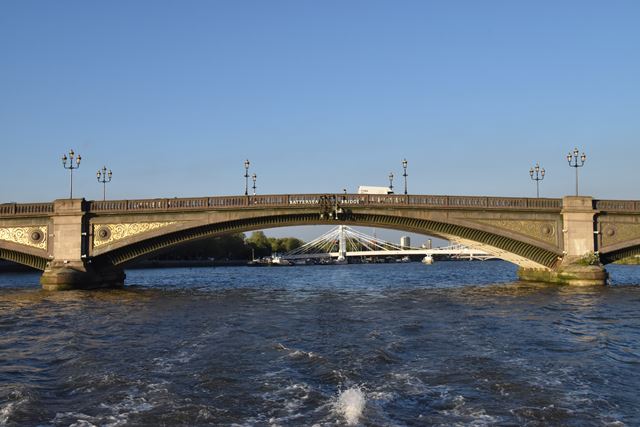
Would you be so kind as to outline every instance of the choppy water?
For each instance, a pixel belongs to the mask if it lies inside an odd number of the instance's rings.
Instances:
[[[129,271],[125,290],[47,293],[39,290],[35,274],[0,274],[0,425],[83,426],[153,425],[290,426],[304,425],[425,426],[511,426],[522,425],[605,426],[640,425],[640,267],[612,266],[612,287],[574,288],[514,283],[515,267],[502,262],[440,262],[428,267],[420,264],[327,266],[280,268],[211,268]]]

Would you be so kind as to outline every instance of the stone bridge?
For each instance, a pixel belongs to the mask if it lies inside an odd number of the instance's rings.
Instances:
[[[64,199],[46,203],[0,205],[0,257],[43,270],[41,281],[43,287],[50,290],[120,286],[124,283],[123,267],[133,261],[193,240],[225,234],[277,227],[342,223],[355,226],[369,226],[414,232],[459,242],[488,252],[518,265],[520,279],[573,284],[605,284],[607,276],[603,264],[640,253],[640,201],[595,200],[590,197],[567,196],[562,199],[482,197],[423,195],[300,194],[105,201],[86,201],[82,199]]]

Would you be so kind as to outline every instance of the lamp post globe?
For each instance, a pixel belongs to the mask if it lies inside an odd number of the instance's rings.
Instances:
[[[539,182],[543,180],[545,176],[545,169],[540,167],[538,162],[534,167],[531,167],[529,172],[530,174],[530,178],[534,181],[536,182],[536,197],[539,198]]]
[[[81,160],[81,157],[78,153],[77,157],[73,149],[70,149],[68,158],[64,153],[61,159],[63,164],[63,168],[70,170],[70,199],[74,198],[73,197],[73,170],[79,168]],[[75,158],[75,164],[73,163]],[[70,163],[67,165],[67,161]]]
[[[569,166],[575,168],[576,193],[577,197],[579,194],[578,168],[583,167],[586,160],[586,155],[583,151],[582,155],[579,155],[579,151],[576,146],[572,152],[570,151],[566,156]]]
[[[256,186],[257,174],[254,173],[252,176],[253,184],[253,194],[255,197],[256,193]]]
[[[98,170],[96,174],[98,182],[102,183],[103,185],[103,201],[106,200],[106,183],[107,183],[111,182],[112,178],[112,172],[111,170],[107,170],[106,166],[103,166],[103,168]]]
[[[408,194],[407,187],[407,170],[408,162],[405,157],[402,162],[402,166],[404,171],[403,173],[404,181],[404,193],[405,195]]]
[[[249,171],[250,162],[247,158],[244,163],[245,173],[244,175],[245,179],[245,196],[248,196],[248,183],[249,175],[248,171]]]

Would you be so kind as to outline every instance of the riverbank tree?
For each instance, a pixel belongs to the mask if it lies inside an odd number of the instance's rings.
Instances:
[[[171,249],[153,258],[159,260],[202,260],[206,259],[227,260],[247,260],[253,257],[265,257],[277,252],[286,252],[305,244],[302,240],[293,237],[273,238],[268,237],[261,231],[255,231],[247,238],[244,233],[239,233],[203,239],[185,244]]]
[[[253,257],[261,257],[268,256],[274,253],[284,253],[300,247],[305,243],[301,240],[293,237],[278,238],[268,237],[261,231],[255,231],[244,241],[250,246],[253,251]]]

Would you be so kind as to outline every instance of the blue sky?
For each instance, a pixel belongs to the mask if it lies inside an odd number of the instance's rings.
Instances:
[[[48,201],[68,196],[68,172],[63,169],[59,157],[73,147],[84,159],[74,178],[74,195],[97,200],[103,195],[94,174],[103,164],[114,171],[107,196],[115,199],[243,194],[243,161],[248,157],[257,176],[258,193],[319,193],[357,189],[357,185],[387,185],[389,171],[397,176],[395,187],[401,187],[402,159],[407,157],[410,193],[468,195],[535,196],[535,187],[527,170],[538,160],[548,173],[541,185],[541,196],[558,197],[574,192],[574,173],[564,157],[575,145],[589,156],[580,173],[581,193],[600,198],[640,199],[637,183],[640,145],[640,1],[475,1],[111,1],[107,2],[7,0],[0,2],[0,139],[4,159],[0,174],[0,202]]]

